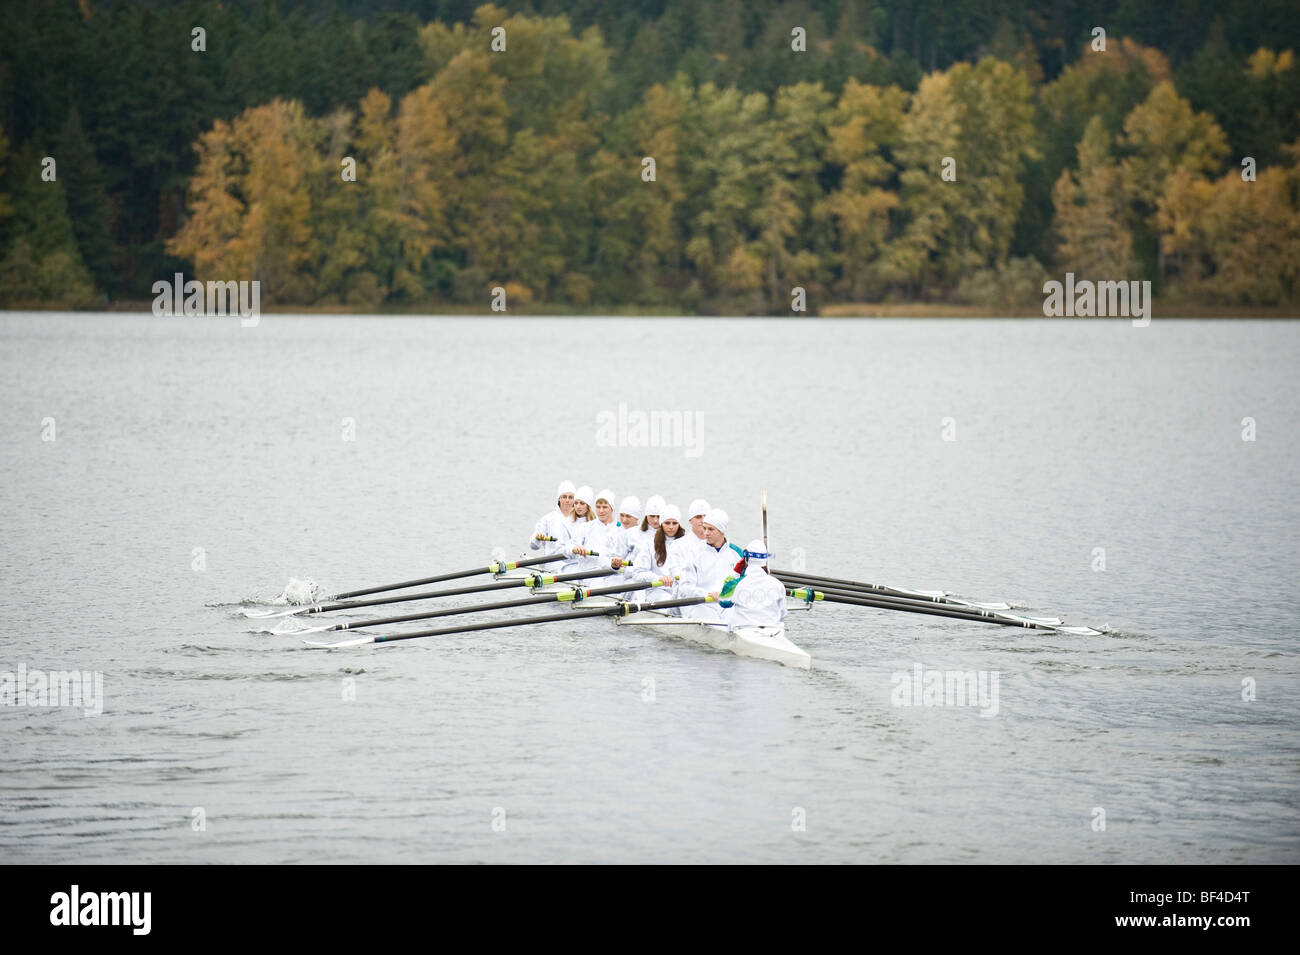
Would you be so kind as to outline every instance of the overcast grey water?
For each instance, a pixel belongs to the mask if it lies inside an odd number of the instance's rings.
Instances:
[[[231,319],[0,313],[0,616],[0,680],[11,680],[0,713],[0,858],[7,862],[1300,862],[1300,667],[1298,663],[1300,324],[1289,322],[890,321],[337,317],[264,316],[255,328]],[[791,615],[789,636],[813,656],[810,672],[747,659],[603,621],[549,624],[337,651],[312,650],[237,615],[245,602],[273,599],[291,578],[314,578],[326,593],[464,568],[519,554],[562,479],[685,505],[698,496],[730,511],[733,542],[758,536],[760,492],[767,490],[776,567],[1008,602],[1104,631],[1091,638],[835,604]],[[997,706],[896,704],[915,667],[997,675]],[[16,693],[20,670],[101,672],[101,715]],[[648,447],[637,424],[652,411],[676,412],[683,429]]]

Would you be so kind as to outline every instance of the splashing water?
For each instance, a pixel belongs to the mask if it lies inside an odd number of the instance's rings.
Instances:
[[[319,588],[316,582],[309,578],[305,579],[291,578],[276,602],[297,605],[313,603],[319,594]]]

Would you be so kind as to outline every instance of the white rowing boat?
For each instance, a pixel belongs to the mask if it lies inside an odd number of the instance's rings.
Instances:
[[[650,609],[612,618],[618,626],[633,626],[746,657],[771,661],[795,668],[810,669],[811,656],[787,637],[784,626],[731,628],[727,626],[675,615],[668,612]],[[568,606],[575,609],[611,607],[621,602],[609,596],[596,596]],[[564,584],[552,584],[532,591],[537,594],[562,592],[573,588]],[[500,576],[505,579],[529,576],[525,571],[514,571]],[[599,586],[610,586],[610,578],[592,581]],[[641,592],[632,592],[631,599],[636,600]]]
[[[276,617],[323,613],[475,593],[485,593],[526,586],[535,595],[521,600],[509,600],[287,631],[296,634],[360,630],[396,623],[554,603],[571,604],[558,613],[367,636],[333,642],[304,640],[309,646],[333,649],[507,628],[555,621],[606,618],[620,625],[646,628],[728,652],[805,669],[810,668],[810,656],[786,638],[784,620],[779,625],[734,627],[714,617],[696,618],[677,616],[674,609],[704,603],[705,597],[674,598],[645,585],[638,586],[621,574],[588,570],[557,574],[543,574],[525,569],[561,558],[545,556],[509,562],[494,561],[487,566],[335,594],[312,605],[267,612],[244,612],[247,616]],[[853,605],[1049,631],[1078,636],[1100,636],[1101,632],[1085,627],[1066,626],[1058,618],[1030,617],[994,609],[1008,605],[971,602],[942,593],[934,594],[792,572],[773,571],[788,595],[804,602],[788,605],[786,610],[810,610],[817,601]],[[493,583],[382,597],[372,595],[489,574]],[[584,581],[604,584],[593,588],[580,586]]]
[[[667,611],[647,610],[616,618],[616,625],[646,628],[741,656],[773,661],[796,668],[810,669],[811,656],[787,638],[784,626],[729,628],[725,625],[708,623],[688,618],[671,616]]]

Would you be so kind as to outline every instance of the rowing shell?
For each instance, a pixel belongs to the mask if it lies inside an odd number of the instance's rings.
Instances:
[[[666,611],[647,610],[612,619],[620,626],[632,626],[732,653],[739,656],[776,662],[795,668],[810,669],[811,656],[787,638],[784,626],[730,628],[724,624],[717,624],[673,615]],[[592,608],[614,606],[617,602],[612,597],[590,597],[575,606]],[[538,589],[538,593],[557,592],[568,588],[564,585],[556,584]]]
[[[810,655],[787,638],[784,626],[730,628],[722,624],[711,624],[687,618],[673,616],[665,611],[649,610],[614,619],[618,625],[646,628],[741,656],[774,661],[790,667],[809,669],[811,661]]]

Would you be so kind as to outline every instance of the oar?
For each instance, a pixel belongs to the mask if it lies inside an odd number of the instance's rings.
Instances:
[[[876,597],[847,597],[804,588],[787,588],[787,594],[799,599],[816,600],[888,610],[895,610],[1010,626],[1055,631],[1082,636],[1101,635],[1100,632],[1084,627],[1071,627],[1047,624],[1028,618],[1021,618],[989,611],[894,601]]]
[[[506,562],[495,561],[485,567],[443,574],[435,576],[340,593],[323,598],[322,602],[329,601],[336,601],[379,593],[485,574],[494,575],[518,568],[538,565],[565,559],[564,555],[558,554]]]
[[[766,491],[763,489],[761,498],[762,526],[763,539],[765,552],[771,553],[768,540],[768,519],[767,510]],[[766,558],[764,561],[764,569],[770,573],[769,562]]]
[[[376,643],[385,643],[425,637],[449,635],[478,631],[594,617],[625,616],[640,611],[698,604],[707,602],[712,598],[706,596],[686,598],[671,601],[638,603],[634,602],[620,603],[614,607],[570,612],[550,615],[510,619],[449,628],[442,628],[405,633],[367,636],[335,643],[323,643],[315,641],[303,640],[304,644],[314,648],[344,648]]]
[[[945,595],[895,588],[855,581],[832,578],[789,571],[773,570],[773,575],[786,582],[801,586],[821,587],[825,586],[864,591],[886,596],[922,600],[943,604],[989,610],[1010,610],[1010,605],[1001,602],[989,603],[969,601]]]
[[[928,598],[910,598],[879,595],[866,591],[825,586],[818,586],[817,590],[824,593],[828,596],[863,597],[888,603],[905,605],[916,604],[932,606],[936,603]],[[1063,622],[1060,618],[1030,616],[1021,614],[1005,614],[1019,620],[1030,620],[1050,626],[1059,626]],[[963,610],[969,609],[981,612],[1001,612],[994,608],[978,606],[970,607],[953,605],[953,609]]]
[[[252,613],[246,612],[245,616],[263,618],[322,613],[372,606],[493,591],[527,586],[531,589],[566,581],[597,578],[620,573],[612,569],[607,571],[583,571],[557,575],[545,574],[532,574],[526,577],[479,585],[356,601],[342,601],[319,604],[266,613]]]
[[[285,631],[263,630],[259,631],[279,635],[300,635],[308,633],[354,630],[396,623],[470,613],[560,602],[579,603],[587,598],[634,591],[663,586],[661,579],[643,583],[617,585],[601,588],[574,588],[561,592],[518,600],[447,608],[432,611],[352,622],[346,622],[330,626],[314,627]]]

